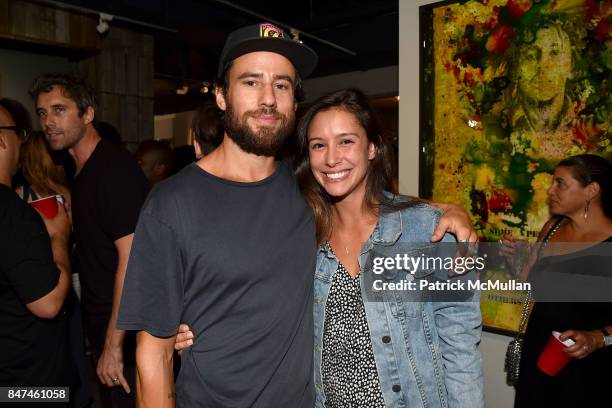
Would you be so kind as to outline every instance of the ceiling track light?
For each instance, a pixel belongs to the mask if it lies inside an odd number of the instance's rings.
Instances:
[[[95,28],[102,34],[108,30],[108,22],[113,20],[148,28],[150,29],[168,32],[176,34],[180,32],[176,29],[162,26],[117,15],[110,15],[91,8],[83,7],[59,1],[51,0],[29,0],[34,2],[49,5],[59,9],[73,11],[82,14],[88,15],[92,14],[101,16],[98,26]]]
[[[113,20],[113,15],[108,14],[104,13],[99,13],[99,23],[96,27],[97,32],[101,35],[105,34],[109,29],[109,25],[108,23]]]

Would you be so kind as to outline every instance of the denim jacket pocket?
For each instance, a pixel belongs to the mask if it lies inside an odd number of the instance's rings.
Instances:
[[[417,316],[417,309],[414,307],[418,301],[412,301],[412,295],[408,289],[410,283],[415,281],[413,275],[402,273],[377,275],[365,272],[362,278],[362,295],[364,299],[369,302],[383,302],[387,305],[392,316],[397,318],[401,316],[413,318]]]

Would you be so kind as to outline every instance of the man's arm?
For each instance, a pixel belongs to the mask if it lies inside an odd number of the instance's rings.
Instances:
[[[56,287],[44,296],[32,302],[25,304],[29,311],[38,317],[50,319],[55,317],[58,314],[62,307],[70,286],[70,264],[68,252],[68,238],[70,231],[70,225],[66,212],[62,206],[59,206],[57,215],[52,219],[48,219],[41,215],[41,217],[45,223],[49,235],[52,252],[53,260],[60,272],[60,276]]]
[[[175,389],[173,373],[173,348],[175,341],[175,337],[163,338],[156,337],[144,331],[137,332],[136,360],[137,368],[136,376],[137,388],[137,408],[144,408],[151,407],[170,408],[175,408]]]
[[[454,204],[429,202],[429,204],[443,212],[443,214],[431,238],[431,242],[436,242],[441,240],[446,232],[453,234],[459,242],[476,242],[478,237],[472,225],[468,213],[461,207]]]
[[[114,386],[121,385],[127,393],[130,393],[130,387],[123,374],[123,352],[122,347],[125,334],[125,330],[116,329],[119,308],[127,266],[134,234],[132,233],[116,240],[114,243],[118,254],[118,260],[115,278],[112,309],[105,339],[104,349],[98,361],[97,372],[99,378],[102,383],[108,386]]]

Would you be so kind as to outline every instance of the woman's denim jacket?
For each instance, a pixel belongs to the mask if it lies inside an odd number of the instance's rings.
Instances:
[[[429,242],[440,215],[438,211],[427,205],[421,204],[414,207],[390,213],[381,213],[378,223],[369,240],[362,248],[360,256],[361,273],[359,277],[376,364],[383,396],[388,407],[452,407],[480,408],[484,406],[482,362],[478,348],[481,332],[481,316],[479,306],[479,293],[468,293],[468,301],[406,301],[405,295],[400,296],[389,294],[384,301],[368,301],[364,287],[367,274],[373,274],[372,270],[363,270],[370,251],[379,246],[395,246],[409,243],[417,256],[428,246],[430,251],[435,244]],[[318,251],[315,279],[314,319],[315,327],[314,369],[316,394],[316,408],[325,407],[325,397],[322,384],[321,361],[326,300],[339,262],[334,254],[323,246]],[[443,241],[455,241],[448,233]],[[423,274],[433,273],[424,270]]]

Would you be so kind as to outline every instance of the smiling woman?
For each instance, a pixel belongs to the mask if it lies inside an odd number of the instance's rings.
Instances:
[[[327,238],[331,228],[331,198],[324,189],[324,185],[318,182],[317,175],[323,173],[319,167],[327,160],[337,160],[337,163],[328,163],[327,167],[331,168],[343,164],[342,170],[348,170],[353,164],[341,163],[344,155],[348,152],[353,161],[357,160],[360,152],[365,160],[358,164],[363,171],[364,167],[369,174],[366,181],[363,176],[351,179],[354,181],[360,177],[363,189],[365,207],[372,209],[379,206],[398,210],[408,205],[394,202],[381,193],[386,190],[390,192],[393,173],[392,147],[381,130],[375,115],[362,92],[355,89],[349,89],[330,94],[319,99],[303,116],[298,125],[297,134],[298,151],[295,162],[298,181],[303,192],[314,212],[317,225],[317,239]],[[327,181],[346,176],[328,169]],[[311,160],[319,164],[316,170],[311,171]],[[328,143],[334,138],[334,145],[326,148],[325,139]],[[333,124],[320,119],[323,114],[323,119],[333,119]],[[357,148],[352,144],[359,141]]]
[[[309,127],[309,142],[310,160],[312,172],[317,182],[335,197],[347,196],[357,189],[364,191],[369,161],[374,159],[376,151],[374,144],[368,141],[367,135],[353,114],[346,110],[334,108],[330,110],[321,112],[314,117]]]
[[[296,173],[303,193],[314,212],[319,247],[315,277],[315,300],[314,305],[315,345],[314,349],[316,408],[355,406],[381,407],[405,405],[441,407],[446,406],[483,407],[483,385],[480,355],[477,346],[480,336],[480,314],[477,293],[470,293],[464,302],[449,301],[441,302],[414,301],[398,304],[390,300],[375,302],[366,301],[361,296],[368,291],[368,277],[372,272],[365,261],[377,243],[398,250],[401,244],[430,245],[429,240],[440,215],[436,210],[415,198],[400,196],[388,192],[392,175],[389,144],[379,128],[365,96],[359,90],[347,89],[325,96],[314,103],[303,116],[297,129],[298,151],[296,158]],[[397,314],[416,317],[401,322]],[[439,391],[439,380],[444,382],[444,392]],[[404,335],[405,329],[412,333],[408,339]],[[445,241],[453,240],[447,234]]]

